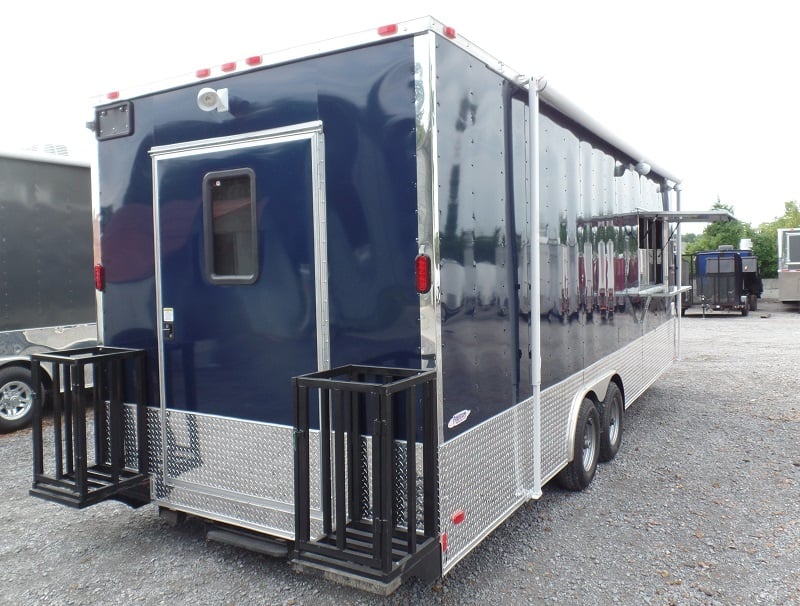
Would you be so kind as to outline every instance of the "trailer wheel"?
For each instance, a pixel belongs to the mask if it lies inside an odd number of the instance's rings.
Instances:
[[[612,381],[609,385],[600,410],[600,440],[599,461],[604,462],[611,461],[616,455],[621,444],[623,432],[624,400],[621,392],[616,383]]]
[[[30,370],[17,366],[12,366],[0,369],[0,433],[6,433],[17,430],[30,424],[33,416],[33,390]]]
[[[575,430],[573,452],[573,460],[561,471],[557,477],[559,484],[568,490],[577,491],[584,489],[590,484],[595,474],[598,461],[600,436],[600,421],[597,408],[591,398],[584,398],[580,407]]]
[[[750,310],[753,311],[757,311],[758,303],[757,305],[758,299],[758,295],[754,294],[750,294],[748,298],[749,306]]]

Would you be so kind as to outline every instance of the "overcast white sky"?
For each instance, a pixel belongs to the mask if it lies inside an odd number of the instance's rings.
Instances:
[[[683,209],[706,210],[718,199],[734,207],[737,217],[755,225],[782,215],[785,201],[800,199],[800,46],[797,41],[800,11],[790,0],[739,1],[705,0],[549,0],[545,2],[365,1],[248,2],[239,0],[137,0],[133,2],[39,0],[14,4],[14,12],[6,12],[0,46],[6,91],[0,99],[0,145],[6,148],[45,142],[65,143],[81,156],[93,154],[93,138],[84,125],[90,116],[93,95],[176,76],[199,68],[429,15],[446,23],[477,45],[525,75],[543,76],[564,95],[655,162],[684,180]]]

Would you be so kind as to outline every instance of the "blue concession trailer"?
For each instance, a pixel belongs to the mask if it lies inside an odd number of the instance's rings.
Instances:
[[[750,249],[735,249],[730,245],[721,245],[718,250],[696,252],[690,259],[691,305],[700,306],[703,312],[708,311],[739,311],[744,317],[751,311],[757,310],[757,303],[763,291],[762,281],[758,269],[758,259]]]
[[[677,273],[669,239],[679,206],[678,179],[592,121],[543,81],[524,77],[436,20],[426,18],[274,55],[257,56],[196,72],[156,90],[132,90],[98,101],[93,126],[98,142],[97,297],[101,346],[39,358],[73,377],[58,418],[71,421],[71,446],[51,453],[39,427],[34,432],[34,495],[80,508],[110,497],[135,505],[153,502],[171,520],[191,515],[208,521],[208,538],[289,557],[296,567],[388,594],[410,575],[431,579],[445,574],[497,526],[553,479],[574,490],[592,481],[598,460],[611,460],[621,444],[624,412],[675,359],[679,326]],[[87,366],[94,371],[94,390],[82,387]]]

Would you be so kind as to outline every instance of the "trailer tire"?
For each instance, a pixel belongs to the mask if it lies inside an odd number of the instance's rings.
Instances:
[[[600,420],[597,408],[592,400],[587,397],[581,403],[576,423],[574,436],[573,457],[571,462],[558,474],[557,479],[559,483],[563,488],[573,491],[583,490],[591,483],[596,471],[599,455],[600,429]]]
[[[616,455],[621,445],[623,432],[624,400],[618,385],[612,381],[608,386],[605,397],[600,408],[600,439],[599,462],[610,462]]]
[[[757,311],[758,306],[757,301],[758,303],[758,295],[754,294],[750,294],[748,298],[749,306],[750,310],[753,311]]]
[[[746,300],[745,302],[742,306],[741,311],[741,315],[743,316],[747,316],[749,311],[749,304]]]
[[[11,366],[0,369],[0,433],[6,433],[18,430],[30,424],[33,416],[33,391],[31,372],[26,368],[19,366]]]

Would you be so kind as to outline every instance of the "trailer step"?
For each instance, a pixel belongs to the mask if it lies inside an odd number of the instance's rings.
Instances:
[[[276,540],[261,534],[237,528],[224,527],[217,525],[210,526],[206,533],[206,539],[270,556],[280,558],[286,558],[289,554],[288,544],[284,542]]]

